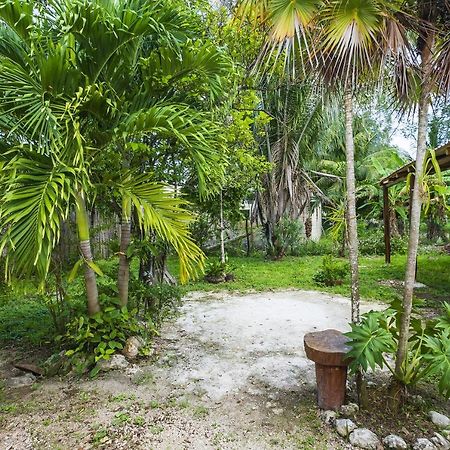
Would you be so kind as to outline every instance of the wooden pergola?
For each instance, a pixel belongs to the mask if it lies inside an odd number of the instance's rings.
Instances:
[[[384,228],[385,254],[385,263],[391,263],[391,241],[390,218],[389,191],[389,187],[393,186],[400,182],[405,181],[410,173],[412,178],[410,184],[410,206],[413,190],[415,171],[415,160],[410,163],[405,165],[380,181],[380,184],[383,190],[383,206]],[[441,171],[444,171],[450,169],[450,142],[445,145],[435,150],[435,157]],[[426,162],[426,172],[430,174],[436,173],[432,163],[430,155],[428,155]]]

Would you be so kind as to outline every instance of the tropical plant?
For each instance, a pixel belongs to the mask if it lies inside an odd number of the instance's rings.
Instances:
[[[350,367],[354,372],[360,368],[364,370],[387,367],[395,379],[399,381],[404,387],[410,387],[425,379],[432,380],[437,380],[440,393],[446,398],[450,398],[450,329],[449,325],[450,311],[450,305],[444,304],[446,314],[435,320],[427,321],[422,320],[419,315],[414,315],[410,323],[407,358],[403,362],[400,373],[396,370],[395,365],[392,361],[398,348],[399,332],[401,324],[402,306],[399,302],[394,302],[389,309],[381,312],[372,311],[364,315],[361,324],[351,324],[352,331],[345,334],[350,339],[348,344],[351,348],[347,356],[351,358]]]
[[[72,275],[83,265],[89,313],[94,314],[100,310],[96,278],[101,272],[93,261],[90,241],[88,207],[96,198],[96,193],[108,191],[119,209],[122,220],[118,285],[122,304],[126,304],[128,296],[129,264],[127,253],[132,216],[136,215],[136,223],[145,234],[152,230],[175,249],[180,257],[180,276],[183,282],[202,264],[203,255],[190,238],[187,227],[191,215],[182,208],[184,203],[171,188],[154,177],[151,167],[136,166],[130,155],[143,146],[166,142],[176,147],[178,154],[193,166],[198,174],[200,187],[205,193],[209,180],[209,166],[221,171],[220,131],[210,115],[180,100],[181,94],[177,82],[185,82],[184,73],[200,88],[207,82],[215,96],[220,89],[221,78],[231,68],[227,57],[210,45],[199,42],[188,45],[189,21],[185,11],[166,2],[151,4],[142,0],[112,2],[107,0],[63,2],[9,1],[0,3],[1,36],[0,53],[0,130],[7,138],[7,151],[3,152],[1,219],[6,231],[2,239],[2,249],[7,248],[8,268],[19,274],[36,272],[42,280],[47,276],[53,250],[60,237],[62,221],[68,219],[71,211],[76,211],[81,259],[75,266]]]

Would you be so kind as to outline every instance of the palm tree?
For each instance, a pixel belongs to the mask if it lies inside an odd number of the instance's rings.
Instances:
[[[100,0],[93,2],[81,0],[67,3],[49,2],[44,6],[40,1],[6,2],[0,6],[0,131],[8,137],[8,151],[2,154],[6,160],[1,179],[4,191],[1,201],[1,221],[7,231],[2,238],[2,248],[7,246],[9,267],[19,273],[36,272],[43,280],[47,275],[53,250],[60,236],[61,225],[74,204],[80,244],[81,258],[74,269],[84,265],[88,310],[91,315],[100,310],[95,275],[101,272],[92,260],[86,203],[95,197],[95,181],[108,182],[122,206],[122,237],[118,286],[122,303],[126,304],[129,271],[127,251],[131,212],[135,209],[140,227],[147,232],[151,229],[172,245],[180,256],[180,277],[185,280],[195,272],[195,267],[202,263],[203,255],[190,238],[187,228],[190,216],[183,208],[183,201],[173,195],[173,190],[154,179],[149,172],[143,173],[128,165],[126,153],[133,144],[141,145],[145,136],[158,136],[162,140],[171,139],[197,168],[202,187],[206,189],[210,164],[220,171],[220,134],[217,126],[208,115],[179,102],[164,102],[151,88],[163,69],[142,58],[151,48],[157,52],[160,46],[177,48],[177,39],[171,30],[182,30],[186,23],[185,17],[165,3],[152,4],[139,0],[133,2]],[[163,58],[167,66],[189,72],[189,64],[204,75],[210,73],[217,89],[228,63],[216,49],[198,47],[189,60],[169,66],[179,55]],[[105,180],[99,180],[95,168],[98,158],[108,149],[121,155],[123,166],[117,173],[104,174]]]
[[[408,2],[409,12],[417,18],[413,30],[416,41],[415,51],[420,62],[414,69],[418,82],[412,86],[400,98],[410,105],[417,98],[417,111],[418,117],[415,174],[413,178],[412,193],[410,209],[410,227],[403,302],[395,370],[397,379],[402,380],[407,360],[414,284],[419,241],[422,204],[421,193],[427,147],[427,138],[430,106],[434,94],[441,92],[448,92],[450,76],[450,58],[448,34],[448,28],[450,24],[450,5],[445,1],[418,0],[413,2]],[[397,408],[401,400],[403,388],[400,383],[395,394],[393,405]]]
[[[359,84],[377,75],[387,55],[394,58],[403,58],[405,49],[404,29],[394,16],[397,11],[395,2],[388,3],[381,0],[335,0],[299,2],[291,2],[244,0],[241,4],[240,12],[258,18],[269,28],[273,46],[278,45],[294,55],[296,51],[308,55],[296,60],[308,61],[314,72],[318,71],[327,86],[342,95],[345,115],[346,183],[347,194],[346,211],[351,272],[352,321],[359,322],[359,284],[357,224],[353,126],[354,108],[353,101],[355,92]]]

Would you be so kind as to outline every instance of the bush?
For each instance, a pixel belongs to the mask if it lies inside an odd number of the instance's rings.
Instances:
[[[211,283],[218,283],[226,281],[231,278],[232,278],[232,274],[233,268],[228,264],[227,259],[224,263],[219,259],[215,260],[209,261],[205,269],[205,274],[204,276],[205,280]]]
[[[292,219],[284,215],[275,226],[273,232],[273,237],[272,242],[268,242],[267,253],[268,256],[274,259],[279,259],[287,255],[295,255],[299,250],[304,234],[303,225],[300,220]]]
[[[60,337],[64,347],[69,349],[66,353],[77,372],[81,374],[91,368],[90,375],[95,376],[99,369],[97,362],[103,359],[108,359],[119,350],[122,350],[128,337],[138,335],[145,335],[149,331],[137,321],[137,310],[129,311],[126,306],[120,307],[119,301],[115,299],[109,299],[107,304],[102,305],[102,310],[92,316],[81,315],[68,324],[66,334]],[[151,327],[149,332],[156,332],[155,328]]]
[[[150,318],[153,324],[159,325],[165,317],[169,316],[180,304],[182,295],[181,290],[178,286],[170,285],[165,283],[150,285],[138,280],[132,280],[130,284],[130,303],[137,309],[138,313]]]
[[[314,274],[313,279],[314,282],[320,285],[333,286],[342,284],[344,279],[348,276],[349,272],[349,267],[348,263],[339,260],[330,255],[328,255],[323,257],[322,262],[322,267]]]
[[[450,305],[445,303],[445,314],[437,319],[424,321],[414,308],[410,325],[408,345],[409,352],[400,376],[394,374],[405,387],[413,386],[425,378],[431,382],[437,382],[440,393],[446,398],[450,398]],[[389,309],[381,312],[372,311],[363,315],[361,324],[351,324],[352,331],[346,334],[350,339],[348,344],[351,348],[348,354],[351,359],[350,369],[354,372],[361,368],[364,372],[370,368],[374,371],[376,366],[380,367],[387,366],[394,375],[393,363],[398,345],[400,317],[402,313],[401,301],[394,301]],[[391,358],[386,358],[387,354]]]
[[[378,255],[384,255],[385,251],[384,232],[380,229],[368,231],[367,230],[360,233],[359,244],[359,250],[361,255],[373,256]],[[407,249],[407,237],[391,237],[391,254],[405,254]]]
[[[318,241],[305,240],[297,247],[296,247],[294,256],[312,256],[335,255],[336,253],[336,244],[333,240],[326,237],[324,237]]]

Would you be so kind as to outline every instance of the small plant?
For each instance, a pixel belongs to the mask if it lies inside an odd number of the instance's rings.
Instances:
[[[313,280],[316,284],[328,286],[334,286],[342,284],[344,280],[349,274],[349,268],[348,263],[339,260],[331,255],[325,255],[322,260],[322,267],[313,275]]]
[[[445,314],[437,319],[425,321],[414,310],[410,328],[408,346],[408,355],[399,375],[395,372],[392,362],[398,347],[398,342],[400,319],[402,309],[399,301],[394,301],[390,308],[382,312],[376,312],[372,311],[364,315],[361,324],[351,324],[352,331],[345,334],[350,338],[349,345],[351,349],[347,355],[351,358],[350,369],[355,372],[360,368],[366,372],[370,367],[373,371],[376,366],[382,368],[386,366],[390,371],[395,379],[405,387],[413,386],[423,379],[437,380],[440,393],[446,398],[450,398],[450,305],[445,303]],[[392,357],[386,359],[386,354]]]
[[[117,426],[123,425],[127,423],[131,422],[131,416],[125,411],[118,411],[114,416],[114,418],[112,422],[112,425]]]
[[[90,375],[94,376],[98,373],[99,367],[95,364],[102,359],[109,359],[117,351],[123,349],[125,343],[127,338],[132,335],[141,334],[143,330],[137,321],[135,311],[128,312],[127,307],[121,307],[118,301],[109,299],[109,305],[105,306],[101,311],[92,316],[80,316],[68,324],[66,334],[60,337],[64,344],[69,350],[65,353],[71,360],[76,371],[81,374],[86,370],[92,368]]]
[[[232,273],[232,269],[227,260],[224,263],[220,260],[211,260],[207,265],[205,271],[205,275],[204,277],[207,282],[212,283],[219,283],[227,281],[231,281],[234,278]]]

